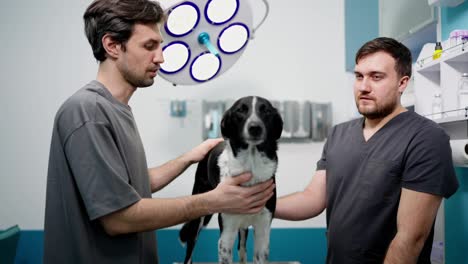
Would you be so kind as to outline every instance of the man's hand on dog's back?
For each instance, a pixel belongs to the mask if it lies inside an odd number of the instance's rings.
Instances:
[[[249,181],[252,177],[251,173],[247,172],[234,177],[225,178],[215,189],[209,192],[211,201],[212,202],[208,202],[214,206],[210,211],[214,213],[222,212],[223,213],[246,214],[252,214],[260,212],[268,200],[274,193],[275,184],[272,179],[252,186],[246,187],[240,185]]]
[[[208,139],[203,142],[202,143],[180,157],[186,159],[188,163],[192,164],[201,161],[209,152],[209,151],[225,139],[221,138],[216,138],[214,139]]]

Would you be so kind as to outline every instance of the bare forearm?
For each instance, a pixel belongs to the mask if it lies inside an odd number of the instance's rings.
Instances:
[[[276,208],[275,213],[275,218],[287,220],[291,220],[295,221],[304,220],[314,217],[320,214],[325,208],[325,204],[320,201],[322,200],[310,194],[305,191],[301,192],[298,192],[282,197],[278,199]]]
[[[104,217],[102,221],[107,221],[104,225],[108,233],[112,235],[122,234],[154,230],[179,224],[204,215],[210,214],[210,205],[205,195],[195,195],[195,196],[167,199],[149,198],[151,199],[142,199],[135,204],[108,217]]]
[[[193,162],[188,159],[185,155],[183,155],[173,160],[169,161],[162,165],[157,167],[151,168],[148,170],[151,184],[151,189],[153,193],[163,188],[171,182],[186,170]]]
[[[272,180],[267,181],[248,187],[244,187],[238,186],[250,180],[252,175],[245,173],[238,176],[227,179],[221,182],[215,189],[201,194],[178,198],[166,199],[142,199],[138,202],[128,207],[100,218],[101,223],[109,235],[113,235],[145,231],[153,230],[170,226],[185,222],[206,215],[218,212],[240,214],[252,214],[260,212],[264,207],[266,203],[273,195],[275,186]]]
[[[216,139],[210,139],[206,140],[201,144],[177,158],[157,167],[149,169],[149,175],[151,184],[151,188],[152,192],[156,192],[164,187],[185,171],[191,164],[198,162],[204,158],[208,154],[210,150],[218,144],[224,140],[221,137]]]
[[[384,263],[385,264],[410,264],[417,263],[418,258],[424,244],[424,240],[423,237],[419,238],[408,238],[401,234],[397,234],[391,243],[388,249]]]
[[[434,223],[438,208],[441,202],[442,197],[430,194],[424,193],[402,188],[397,217],[397,232],[388,249],[384,264],[417,263],[421,251]]]
[[[291,194],[280,198],[277,202],[275,213],[275,218],[287,220],[293,220],[295,221],[308,219],[319,215],[326,207],[326,170],[318,170],[304,191]]]

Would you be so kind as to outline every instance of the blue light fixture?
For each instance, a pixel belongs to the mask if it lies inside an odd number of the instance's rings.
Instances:
[[[203,83],[218,77],[229,69],[240,57],[244,51],[249,41],[253,39],[255,31],[264,23],[269,11],[269,6],[267,0],[262,0],[266,7],[264,17],[256,27],[253,27],[252,10],[248,0],[193,0],[179,2],[164,10],[168,18],[161,31],[164,41],[163,54],[166,62],[161,65],[160,76],[175,85],[193,85]]]

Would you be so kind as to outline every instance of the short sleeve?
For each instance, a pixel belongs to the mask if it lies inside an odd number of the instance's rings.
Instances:
[[[139,195],[129,182],[129,177],[123,160],[113,136],[109,127],[101,123],[87,122],[71,134],[65,143],[65,152],[71,171],[88,214],[90,221],[100,217],[127,207],[141,199]]]
[[[324,145],[321,158],[317,161],[316,168],[317,172],[319,170],[326,170],[326,164],[327,166],[326,157],[328,142],[328,138]]]
[[[430,193],[448,198],[458,189],[458,183],[453,166],[451,150],[448,135],[442,129],[434,127],[428,127],[419,132],[410,143],[408,148],[405,167],[402,178],[402,187],[416,191]]]
[[[334,126],[329,132],[327,136],[327,138],[322,151],[322,155],[320,159],[317,161],[316,166],[316,170],[326,170],[327,162],[326,156],[327,154],[328,143],[331,139],[335,132],[336,128],[336,126]]]

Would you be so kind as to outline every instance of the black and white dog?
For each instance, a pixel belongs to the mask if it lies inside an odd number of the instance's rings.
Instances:
[[[234,103],[225,113],[221,122],[221,132],[225,140],[212,149],[210,153],[200,162],[197,168],[192,194],[202,193],[214,189],[223,178],[234,176],[244,172],[251,171],[253,178],[245,185],[248,186],[274,178],[278,163],[277,154],[278,146],[277,142],[282,132],[283,122],[279,113],[267,99],[259,97],[250,96],[241,98]],[[254,263],[267,263],[269,255],[270,227],[276,204],[276,189],[273,196],[268,200],[264,209],[256,214],[241,215],[235,214],[219,214],[218,218],[221,234],[218,244],[219,263],[232,263],[232,249],[237,234],[239,234],[238,250],[240,263],[246,263],[246,242],[249,225],[254,227]],[[179,233],[180,241],[187,244],[186,255],[184,263],[192,263],[192,255],[199,232],[211,220],[212,214],[185,223]]]

